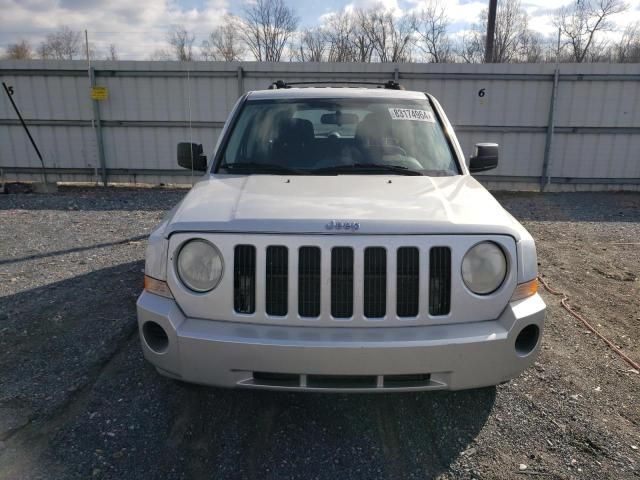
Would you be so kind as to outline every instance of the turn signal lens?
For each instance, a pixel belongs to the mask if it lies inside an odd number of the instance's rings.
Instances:
[[[537,278],[526,283],[518,284],[512,296],[510,301],[514,301],[523,299],[533,295],[537,293],[538,286],[538,282]]]
[[[168,298],[173,299],[173,296],[166,282],[155,279],[151,277],[144,275],[144,289],[149,292],[154,294]]]

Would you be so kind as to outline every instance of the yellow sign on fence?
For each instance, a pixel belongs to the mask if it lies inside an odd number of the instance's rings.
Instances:
[[[108,91],[107,87],[103,86],[93,86],[91,89],[91,99],[100,101],[102,100],[106,100],[108,97]]]

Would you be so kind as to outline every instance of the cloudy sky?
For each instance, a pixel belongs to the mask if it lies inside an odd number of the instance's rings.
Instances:
[[[121,59],[146,59],[150,53],[159,48],[166,48],[166,32],[171,25],[182,24],[196,35],[195,45],[199,45],[211,29],[219,24],[224,13],[241,13],[243,5],[250,0],[0,0],[0,51],[9,44],[24,38],[36,46],[48,33],[53,32],[63,25],[79,30],[88,30],[90,42],[98,51],[106,51],[109,44],[114,43]],[[381,3],[398,13],[422,8],[427,0],[284,0],[300,15],[301,27],[318,25],[328,13],[355,7],[367,7]],[[488,4],[488,0],[441,0],[452,23],[451,29],[454,34],[469,28],[470,24],[476,21],[480,12]],[[530,27],[546,35],[552,35],[554,30],[551,22],[554,9],[576,0],[521,0],[531,19]],[[629,11],[613,18],[618,31],[607,35],[617,39],[627,24],[640,20],[640,0],[627,0]]]

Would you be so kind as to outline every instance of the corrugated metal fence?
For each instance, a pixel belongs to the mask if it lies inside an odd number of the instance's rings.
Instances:
[[[14,97],[42,152],[52,181],[98,181],[101,177],[100,132],[103,140],[103,160],[109,182],[190,183],[189,173],[178,168],[175,161],[176,143],[182,140],[203,143],[207,153],[211,152],[231,107],[242,92],[266,88],[273,80],[298,81],[320,80],[381,81],[397,79],[409,90],[429,91],[439,99],[455,128],[466,156],[471,155],[475,142],[494,141],[501,145],[501,162],[498,169],[481,176],[493,188],[524,189],[536,188],[550,177],[550,189],[596,188],[637,189],[640,185],[640,64],[561,64],[554,84],[555,65],[513,64],[468,65],[460,64],[257,63],[191,62],[93,62],[95,84],[108,87],[108,99],[94,103],[90,98],[90,75],[85,61],[0,61],[0,79],[13,87]],[[39,180],[39,162],[4,92],[0,91],[0,166],[6,179]],[[552,110],[553,95],[557,106]]]

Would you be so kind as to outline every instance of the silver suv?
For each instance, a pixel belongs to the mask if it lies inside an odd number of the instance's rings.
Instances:
[[[441,106],[431,95],[403,90],[391,82],[383,88],[295,88],[278,81],[271,89],[247,93],[238,101],[224,127],[210,163],[198,144],[178,144],[178,164],[205,174],[150,237],[146,257],[144,290],[137,303],[141,342],[145,357],[164,375],[187,381],[217,386],[322,391],[375,391],[460,389],[494,385],[514,377],[534,361],[539,348],[546,307],[537,292],[537,255],[532,237],[469,173],[497,167],[498,145],[479,143],[467,166],[453,130]]]

